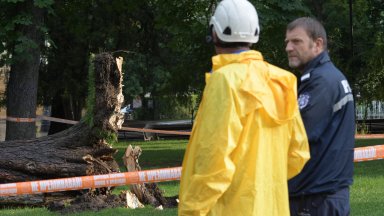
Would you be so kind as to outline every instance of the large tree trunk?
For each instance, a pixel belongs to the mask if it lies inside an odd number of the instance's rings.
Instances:
[[[123,122],[123,116],[120,112],[121,105],[123,102],[122,87],[121,83],[122,79],[121,69],[119,69],[114,58],[110,54],[104,53],[96,56],[94,61],[95,71],[95,105],[93,111],[93,118],[92,122],[83,121],[64,131],[48,136],[29,140],[11,141],[7,141],[0,143],[2,150],[0,153],[0,183],[5,183],[45,179],[102,174],[120,171],[113,157],[117,150],[113,149],[109,144],[105,134],[116,134]],[[23,196],[21,200],[15,200],[8,197],[0,197],[0,203],[14,203],[33,204],[38,205],[45,204],[53,199],[62,199],[63,196],[73,196],[77,193],[70,192],[66,193],[55,193],[32,196]]]
[[[9,82],[7,86],[7,117],[11,117],[6,121],[6,140],[27,139],[36,138],[36,130],[34,118],[36,117],[36,109],[37,89],[40,60],[40,46],[43,42],[42,33],[39,27],[42,24],[44,15],[42,9],[33,5],[33,1],[26,1],[20,4],[19,13],[30,10],[32,15],[32,24],[28,25],[19,25],[16,31],[21,33],[35,45],[28,43],[14,45],[24,46],[22,51],[15,48],[13,54]],[[33,121],[23,122],[12,121],[16,118],[29,118]]]

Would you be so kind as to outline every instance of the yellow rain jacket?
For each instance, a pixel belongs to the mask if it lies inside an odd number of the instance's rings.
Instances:
[[[292,74],[279,68],[264,62],[261,53],[252,50],[236,54],[221,54],[213,57],[213,72],[207,82],[199,109],[183,161],[179,198],[179,215],[188,215],[249,216],[253,215],[262,216],[281,216],[290,215],[289,210],[287,180],[295,176],[300,172],[310,156],[306,133],[298,110],[296,94],[296,77]]]

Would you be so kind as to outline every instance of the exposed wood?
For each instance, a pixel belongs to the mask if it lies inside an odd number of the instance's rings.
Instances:
[[[131,192],[134,193],[140,202],[145,204],[149,204],[155,207],[162,206],[167,206],[167,199],[163,196],[162,192],[158,187],[156,183],[147,183],[141,184],[130,185]],[[133,148],[130,144],[127,148],[123,157],[123,161],[128,171],[128,172],[137,171],[141,170],[138,160],[142,152],[141,148],[137,146]]]
[[[126,207],[129,208],[133,209],[140,208],[144,208],[144,205],[140,202],[135,194],[129,191],[125,191],[126,199]]]
[[[103,53],[96,56],[94,61],[95,75],[95,103],[92,122],[82,121],[66,130],[49,136],[27,140],[21,140],[7,141],[0,143],[1,148],[0,157],[0,183],[5,183],[45,179],[102,174],[119,171],[119,167],[113,157],[117,150],[112,148],[108,142],[109,138],[114,134],[117,138],[117,131],[121,126],[123,122],[123,114],[119,113],[124,99],[122,93],[122,83],[121,60],[119,60],[120,66],[116,65],[116,61],[112,55],[108,53]],[[72,197],[80,193],[66,192],[32,196],[20,196],[15,200],[20,199],[20,203],[26,204],[31,203],[35,205],[45,205],[49,201]],[[5,200],[0,200],[0,204],[6,204]],[[19,201],[11,201],[16,204]]]

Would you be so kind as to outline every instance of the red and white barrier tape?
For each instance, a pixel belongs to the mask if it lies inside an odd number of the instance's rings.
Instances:
[[[175,131],[159,130],[153,129],[139,128],[127,127],[123,127],[119,130],[127,131],[144,132],[154,133],[165,134],[182,135],[190,135],[190,132],[182,131]]]
[[[355,148],[354,151],[354,162],[368,161],[375,160],[379,160],[384,158],[384,145],[378,145],[374,146],[371,146]]]
[[[357,139],[384,139],[384,134],[363,134],[365,135],[361,134],[356,134],[355,137]]]
[[[133,172],[116,173],[101,175],[76,177],[46,180],[0,184],[0,196],[8,196],[15,195],[30,194],[54,192],[72,190],[77,190],[95,188],[117,186],[132,184],[138,184],[152,182],[158,182],[179,180],[181,176],[181,167],[176,167],[172,168],[168,168]],[[355,148],[354,153],[354,162],[384,159],[384,145],[378,145],[376,146],[372,146]]]
[[[131,184],[138,184],[152,182],[159,182],[179,180],[181,175],[181,167],[173,167],[175,168],[170,168],[150,170],[134,172],[115,173],[102,175],[88,176],[66,178],[23,182],[0,184],[0,196],[7,196],[29,194],[43,193],[63,191],[106,187],[126,185]]]
[[[78,123],[78,121],[63,119],[53,117],[45,116],[37,116],[38,119],[51,121],[56,122],[70,124],[74,124]]]
[[[123,127],[119,130],[126,131],[142,132],[155,133],[164,134],[183,135],[190,135],[190,132],[184,131],[177,131],[159,130],[155,129],[139,128],[127,127]],[[42,120],[46,120],[50,121],[55,122],[70,124],[74,124],[78,123],[78,121],[62,119],[53,117],[45,116],[37,116],[37,118],[35,119]],[[9,117],[5,118],[0,118],[0,120],[3,119],[13,118],[14,120],[12,121],[17,122],[31,122],[26,120],[28,118],[18,118]]]
[[[5,117],[0,117],[0,121],[2,119],[6,119],[7,121],[20,122],[33,122],[37,120],[45,120],[62,123],[70,124],[74,124],[78,123],[78,121],[62,119],[53,117],[39,115],[35,118],[27,118]],[[126,131],[143,132],[154,133],[163,134],[184,135],[190,135],[191,133],[192,132],[184,131],[177,131],[159,130],[155,129],[139,128],[127,127],[123,127],[119,130]],[[367,134],[363,135],[361,134],[356,134],[355,137],[357,139],[384,139],[384,134]]]
[[[8,116],[7,118],[6,116],[6,120],[12,122],[29,122],[27,123],[31,122],[35,122],[37,120],[34,118],[26,118],[12,117]]]
[[[35,117],[37,118],[30,118],[12,117],[9,116],[5,117],[0,117],[0,120],[4,120],[14,122],[34,122],[37,120],[45,120],[62,123],[71,124],[75,124],[79,122],[77,121],[69,120],[52,117],[47,116],[43,116],[39,115]]]

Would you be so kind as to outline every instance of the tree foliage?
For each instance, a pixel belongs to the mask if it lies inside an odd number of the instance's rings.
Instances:
[[[50,11],[52,0],[42,0],[28,1],[21,0],[17,1],[4,1],[0,2],[1,9],[0,14],[1,18],[0,23],[4,27],[0,29],[0,41],[2,45],[0,48],[0,53],[3,53],[2,57],[3,63],[10,65],[10,72],[6,92],[7,115],[6,132],[6,140],[34,138],[36,133],[34,121],[30,122],[19,122],[11,121],[11,118],[21,118],[34,119],[36,115],[36,105],[38,78],[38,74],[40,62],[40,50],[44,43],[44,38],[46,35],[46,28],[44,24],[44,18],[46,13]]]
[[[297,0],[287,0],[283,1],[275,0],[265,0],[261,1],[255,1],[253,2],[256,7],[257,11],[258,11],[261,29],[261,33],[259,41],[255,46],[255,48],[263,53],[265,59],[270,62],[283,68],[288,69],[287,59],[285,51],[285,46],[284,42],[286,29],[286,25],[291,21],[296,18],[302,16],[308,16],[310,13],[309,9],[303,4],[303,1]]]
[[[376,100],[384,100],[384,4],[382,1],[372,0],[366,1],[356,1],[355,8],[361,8],[360,13],[356,13],[357,17],[355,18],[356,26],[354,26],[357,53],[355,55],[359,58],[362,63],[357,78],[357,83],[361,88],[358,90],[361,92],[363,99],[367,101]]]
[[[138,95],[144,98],[145,93],[150,93],[155,107],[164,106],[157,100],[179,100],[186,104],[190,103],[190,94],[199,95],[204,86],[204,73],[210,70],[211,64],[210,58],[214,54],[213,45],[205,42],[210,18],[219,0],[180,1],[176,0],[156,0],[134,1],[120,0],[108,1],[96,0],[92,1],[68,0],[57,1],[49,0],[35,0],[35,4],[51,12],[46,26],[41,26],[41,30],[49,37],[49,46],[45,46],[43,58],[46,64],[42,64],[39,85],[39,102],[63,107],[66,118],[78,119],[85,104],[87,72],[90,54],[102,51],[111,51],[124,56],[124,94],[128,102]],[[281,67],[288,69],[284,41],[286,24],[298,16],[314,16],[324,23],[328,34],[331,57],[335,63],[346,75],[356,90],[369,99],[383,99],[383,15],[384,6],[381,0],[353,0],[353,42],[350,29],[348,1],[282,0],[250,0],[256,7],[259,15],[261,30],[260,40],[253,48],[261,51],[266,61]],[[21,47],[33,46],[30,40],[17,35],[17,31],[13,31],[15,25],[28,25],[31,21],[27,14],[16,13],[17,9],[8,7],[11,3],[24,1],[7,1],[0,10],[1,23],[4,28],[0,29],[1,43],[0,48],[9,54]],[[151,118],[157,118],[155,111],[146,113]],[[10,58],[2,58],[3,63]],[[13,46],[17,41],[20,46]],[[8,15],[13,11],[14,16]]]
[[[384,100],[383,94],[384,90],[384,78],[383,74],[384,68],[384,48],[383,44],[384,24],[384,2],[375,0],[359,0],[351,1],[353,10],[349,11],[349,1],[341,1],[334,0],[330,1],[323,1],[317,5],[322,9],[313,13],[320,17],[326,28],[328,35],[331,57],[337,66],[344,72],[351,83],[356,94],[360,95],[362,100],[366,101],[379,100]],[[352,24],[350,20],[350,13],[352,13]]]

